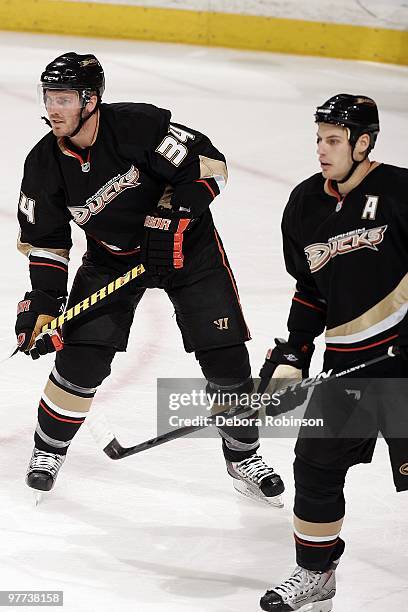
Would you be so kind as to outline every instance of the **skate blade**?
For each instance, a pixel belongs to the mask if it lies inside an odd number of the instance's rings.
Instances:
[[[38,490],[34,490],[33,492],[34,506],[37,507],[38,507],[41,502],[43,498],[43,493],[45,492]]]
[[[233,484],[236,491],[242,495],[248,498],[267,505],[278,508],[284,508],[283,498],[281,494],[273,497],[267,497],[263,495],[257,487],[252,488],[246,483],[240,480],[234,479]]]
[[[331,599],[329,600],[320,602],[316,602],[308,604],[307,604],[299,609],[298,612],[330,612],[332,609],[332,601]]]

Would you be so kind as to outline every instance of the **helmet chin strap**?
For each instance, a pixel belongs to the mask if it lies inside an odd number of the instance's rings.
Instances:
[[[354,173],[357,168],[362,162],[366,160],[370,152],[371,147],[368,148],[362,160],[358,161],[354,160],[354,153],[358,138],[359,134],[352,134],[350,128],[346,128],[348,134],[348,138],[352,148],[351,153],[352,161],[352,165],[348,173],[341,180],[335,181],[336,185],[346,183],[351,177]]]
[[[78,124],[77,126],[72,133],[68,135],[68,138],[71,138],[77,135],[82,128],[83,126],[89,119],[97,110],[99,105],[99,99],[98,102],[95,107],[89,114],[88,116],[84,118],[83,116],[83,112],[85,107],[82,107],[81,110]]]
[[[343,184],[349,180],[359,165],[366,160],[368,156],[370,151],[370,146],[367,150],[365,154],[363,159],[357,162],[354,158],[354,153],[356,144],[356,140],[352,146],[351,156],[352,158],[352,165],[348,173],[340,180],[336,181],[337,184]]]
[[[354,173],[357,168],[364,160],[359,161],[355,161],[353,157],[353,162],[351,167],[348,173],[340,180],[336,181],[337,184],[343,184],[347,182],[351,177]]]

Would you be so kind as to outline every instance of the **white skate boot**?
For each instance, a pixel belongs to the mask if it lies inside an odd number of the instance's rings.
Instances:
[[[53,487],[59,471],[65,459],[65,455],[51,453],[40,450],[34,447],[34,448],[26,474],[26,482],[28,486],[36,490],[43,491],[50,491]]]
[[[226,461],[228,473],[232,476],[234,488],[240,493],[248,497],[268,504],[277,507],[283,507],[282,494],[285,488],[283,482],[278,474],[264,462],[261,456],[254,454],[249,458],[239,462],[234,462]]]
[[[279,585],[267,591],[260,601],[261,609],[267,612],[290,612],[294,611],[303,612],[330,612],[332,609],[332,600],[336,591],[335,570],[339,561],[335,561],[328,570],[324,572],[310,571],[298,566],[296,568],[290,577]]]

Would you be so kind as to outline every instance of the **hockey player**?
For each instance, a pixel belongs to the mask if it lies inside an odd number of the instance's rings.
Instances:
[[[252,383],[249,360],[245,343],[250,337],[241,309],[235,281],[219,236],[214,226],[209,207],[228,179],[225,158],[202,133],[172,122],[170,112],[149,104],[131,103],[102,104],[105,82],[102,66],[94,55],[70,52],[60,56],[45,67],[39,88],[40,99],[45,108],[45,119],[52,130],[35,146],[26,159],[18,215],[21,230],[17,247],[28,257],[32,288],[18,305],[16,328],[19,349],[33,358],[57,350],[55,362],[39,404],[34,450],[27,470],[26,484],[37,490],[51,490],[73,438],[84,421],[98,387],[109,374],[115,351],[125,351],[135,309],[147,288],[158,287],[166,292],[173,304],[186,351],[194,352],[212,391],[233,390],[238,394],[251,391]],[[223,449],[228,470],[238,491],[278,506],[284,487],[280,478],[258,455],[259,440],[256,425],[245,427],[225,427],[221,432]],[[147,272],[104,300],[98,308],[64,326],[63,332],[39,334],[43,325],[59,314],[67,299],[68,260],[71,243],[70,223],[72,219],[87,236],[87,249],[68,298],[68,306],[75,304],[140,262],[144,262]]]
[[[369,154],[375,144],[380,129],[376,103],[368,97],[340,94],[331,98],[316,110],[317,150],[321,171],[294,188],[284,212],[282,224],[284,255],[287,269],[297,282],[288,321],[289,337],[287,342],[279,341],[262,367],[261,378],[273,377],[300,378],[307,376],[315,338],[326,329],[326,346],[323,369],[343,369],[386,353],[389,347],[398,345],[400,355],[364,370],[361,375],[378,383],[392,377],[406,378],[408,374],[408,335],[407,330],[408,270],[408,170],[369,160]],[[295,483],[294,526],[297,566],[291,577],[265,593],[260,602],[262,610],[278,612],[302,611],[327,612],[332,609],[332,599],[335,593],[335,570],[346,545],[340,536],[345,511],[343,488],[348,469],[354,464],[371,462],[378,431],[367,424],[367,435],[334,435],[330,437],[311,437],[301,430],[296,446],[294,468]],[[333,398],[331,382],[315,390],[309,408],[320,398],[320,408],[331,426],[331,416],[356,423],[366,417],[357,409],[359,394],[353,399],[346,392]],[[408,437],[398,430],[386,437],[397,491],[408,490]],[[392,403],[388,401],[384,409],[389,413]]]

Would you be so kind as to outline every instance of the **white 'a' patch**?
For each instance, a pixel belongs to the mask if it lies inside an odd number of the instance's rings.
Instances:
[[[360,218],[364,219],[375,220],[377,208],[379,200],[379,196],[369,195],[367,195],[366,197],[367,199],[363,210],[362,217]]]

